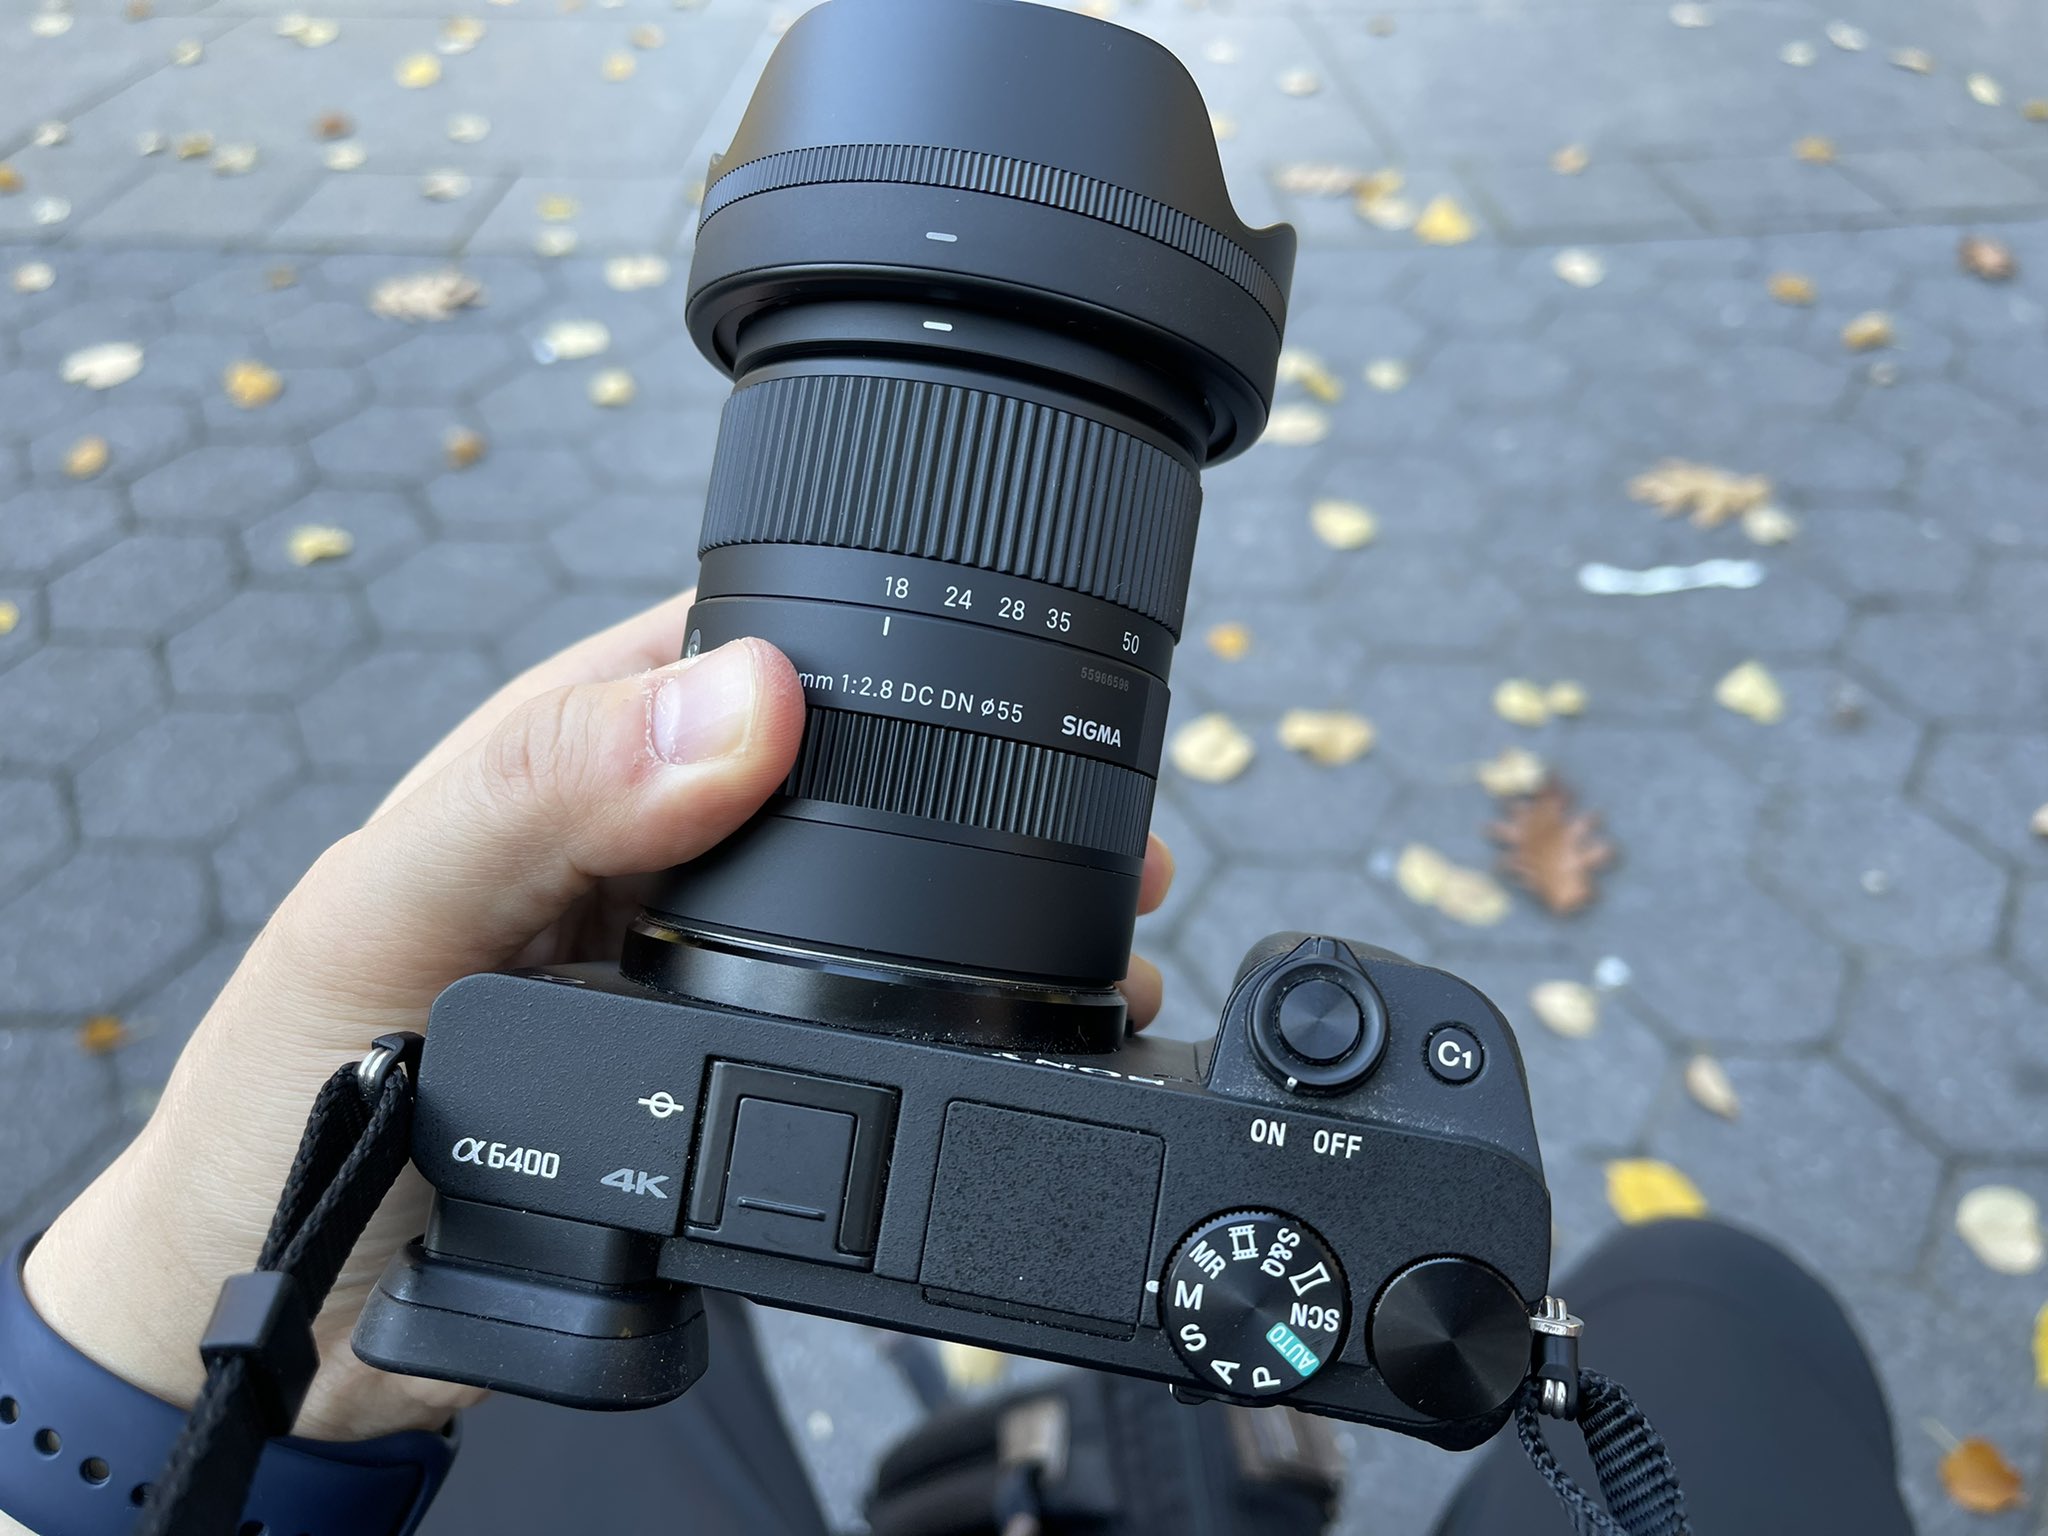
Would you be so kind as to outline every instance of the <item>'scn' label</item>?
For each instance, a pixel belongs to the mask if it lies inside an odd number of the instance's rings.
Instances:
[[[1065,736],[1078,736],[1084,741],[1099,741],[1106,747],[1121,747],[1124,743],[1124,733],[1112,725],[1105,725],[1099,720],[1084,720],[1078,715],[1061,715],[1060,720],[1060,735]]]

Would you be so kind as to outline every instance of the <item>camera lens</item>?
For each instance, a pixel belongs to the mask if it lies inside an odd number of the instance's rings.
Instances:
[[[780,646],[800,672],[810,708],[802,749],[782,794],[734,840],[665,877],[626,959],[640,979],[677,985],[673,944],[751,946],[841,970],[870,966],[1077,993],[1108,988],[1125,970],[1200,503],[1199,470],[1255,442],[1269,408],[1295,246],[1291,229],[1249,230],[1231,208],[1200,92],[1172,54],[1134,32],[1022,0],[830,0],[798,19],[775,50],[729,151],[712,163],[686,302],[692,338],[731,378],[707,499],[691,648],[755,634]]]

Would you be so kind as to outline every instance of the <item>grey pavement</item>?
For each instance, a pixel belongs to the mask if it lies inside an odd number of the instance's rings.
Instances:
[[[2048,1393],[2035,1388],[2028,1342],[2048,1277],[1995,1275],[1953,1233],[1960,1195],[1986,1181],[2048,1194],[2048,842],[2027,829],[2048,785],[2048,132],[2023,106],[2048,94],[2048,34],[2034,8],[1985,0],[1710,0],[1699,28],[1644,0],[1123,0],[1114,18],[1156,33],[1189,62],[1224,125],[1223,157],[1248,218],[1292,218],[1305,236],[1291,334],[1343,382],[1319,444],[1262,447],[1212,475],[1174,713],[1226,710],[1261,743],[1250,770],[1225,786],[1165,776],[1156,822],[1180,852],[1181,883],[1142,937],[1171,983],[1166,1029],[1206,1033],[1243,946],[1272,928],[1326,926],[1459,969],[1493,993],[1521,1029],[1568,1262],[1610,1226],[1603,1166],[1631,1154],[1682,1167],[1717,1211],[1777,1237],[1845,1295],[1893,1395],[1907,1494],[1926,1532],[2047,1532]],[[687,582],[722,384],[680,333],[694,188],[789,10],[751,0],[479,3],[480,38],[428,0],[335,0],[306,29],[279,0],[159,0],[138,20],[116,0],[0,0],[0,156],[23,184],[0,198],[0,597],[19,617],[0,641],[0,1219],[51,1210],[146,1117],[178,1046],[276,900],[434,738],[512,671]],[[1472,767],[1515,743],[1553,762],[1623,850],[1590,912],[1558,920],[1523,898],[1497,927],[1467,928],[1406,900],[1390,872],[1409,841],[1483,867],[1492,810]],[[766,1330],[792,1423],[837,1518],[848,1524],[871,1455],[913,1416],[860,1329],[793,1319]],[[1663,519],[1626,496],[1628,478],[1669,455],[1767,475],[1801,531],[1781,547]],[[1422,1536],[1461,1462],[1378,1432],[1345,1430],[1354,1469],[1346,1532]],[[1279,185],[1278,170],[1307,159],[1405,171],[1409,199],[1456,198],[1476,238],[1441,250]],[[1991,1436],[2037,1490],[2027,1509],[1985,1519],[1952,1508],[1934,1474],[1943,1435]],[[1642,599],[1587,596],[1573,575],[1589,559],[1633,568],[1723,556],[1760,560],[1760,587]],[[1272,729],[1288,706],[1354,708],[1379,727],[1372,755],[1332,770],[1283,752]],[[433,326],[373,316],[372,286],[457,260],[487,301]],[[1529,1016],[1529,989],[1606,963],[1602,1024],[1590,1039],[1559,1038]],[[1508,676],[1584,683],[1586,715],[1527,731],[1494,715],[1492,689]],[[1783,685],[1786,718],[1760,726],[1713,703],[1715,680],[1753,658]],[[58,379],[68,353],[110,340],[144,346],[140,376],[97,395]],[[1306,507],[1323,495],[1371,505],[1378,542],[1338,555],[1311,536]],[[1744,1106],[1731,1124],[1691,1102],[1681,1072],[1700,1051],[1723,1062]],[[603,357],[543,364],[537,339],[569,318],[610,328]],[[1993,285],[1957,270],[1965,230],[2009,241],[2021,274]],[[284,393],[252,411],[227,400],[221,369],[246,356],[278,369]],[[348,529],[349,556],[300,568],[287,544],[308,523]],[[615,292],[604,259],[655,253],[676,264],[666,284]],[[196,133],[257,152],[245,175],[174,151]],[[1894,345],[1853,354],[1838,333],[1865,310],[1892,314]],[[361,168],[329,170],[315,118],[346,115]],[[74,1043],[83,1017],[123,1017],[130,1043],[101,1058]],[[632,372],[634,402],[600,410],[587,393],[599,367]],[[1591,249],[1605,278],[1579,289],[1553,272],[1560,247]],[[1201,639],[1220,620],[1249,626],[1251,650],[1224,662]],[[78,481],[64,461],[86,435],[107,440],[108,467]],[[1774,303],[1766,279],[1788,269],[1813,279],[1812,306]],[[483,434],[481,461],[453,468],[443,442],[454,427]],[[407,90],[394,75],[416,53],[439,62],[438,83]],[[1406,388],[1381,393],[1363,375],[1378,358],[1407,364]],[[429,201],[424,175],[466,177],[460,196]],[[1795,160],[1803,136],[1831,139],[1832,164]],[[1827,40],[1836,18],[1866,30],[1860,51]],[[1888,61],[1908,45],[1933,54],[1925,76]],[[1566,144],[1586,146],[1583,173],[1550,168]]]

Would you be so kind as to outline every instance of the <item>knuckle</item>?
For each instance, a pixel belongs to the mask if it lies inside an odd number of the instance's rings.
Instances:
[[[571,797],[588,764],[586,714],[575,688],[558,688],[529,701],[506,717],[484,742],[480,764],[484,793],[489,800],[551,807]]]

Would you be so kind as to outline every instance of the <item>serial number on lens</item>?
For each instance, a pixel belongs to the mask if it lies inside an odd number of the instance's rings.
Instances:
[[[1016,724],[1026,717],[1021,703],[942,686],[864,674],[798,672],[799,681],[806,691],[855,698],[871,698],[968,718],[986,719]]]

